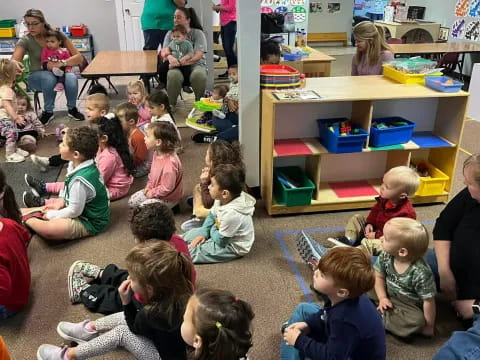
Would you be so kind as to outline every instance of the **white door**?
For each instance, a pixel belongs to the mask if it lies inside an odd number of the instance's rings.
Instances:
[[[121,9],[117,9],[117,18],[121,48],[123,50],[143,50],[144,39],[140,20],[144,4],[144,0],[121,0]]]

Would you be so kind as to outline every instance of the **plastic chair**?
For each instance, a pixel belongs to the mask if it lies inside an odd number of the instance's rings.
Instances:
[[[390,44],[401,44],[403,43],[402,39],[398,38],[391,38],[387,40],[387,43]]]
[[[451,73],[453,73],[459,64],[459,53],[453,52],[452,53],[448,53],[443,56],[438,62],[438,67],[441,67],[445,69],[444,72]]]

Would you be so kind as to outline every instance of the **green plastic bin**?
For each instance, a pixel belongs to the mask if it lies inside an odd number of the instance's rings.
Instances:
[[[293,166],[286,167],[282,167],[274,168],[274,195],[277,203],[286,206],[302,206],[311,204],[312,194],[315,189],[315,185],[314,184],[299,167]],[[282,183],[279,179],[279,175],[281,175],[283,174],[298,184],[299,186],[295,188],[290,188]]]
[[[0,28],[10,28],[15,27],[16,23],[16,20],[14,19],[3,19],[5,20],[0,20]]]

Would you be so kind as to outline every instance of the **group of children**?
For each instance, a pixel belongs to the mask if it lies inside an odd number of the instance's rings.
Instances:
[[[329,248],[315,241],[303,232],[299,233],[296,238],[297,248],[302,258],[314,269],[313,288],[325,301],[324,308],[308,304],[300,304],[284,327],[284,341],[282,345],[282,359],[299,359],[304,357],[319,359],[330,356],[345,359],[385,359],[385,330],[401,338],[409,338],[417,334],[429,337],[434,335],[436,308],[435,302],[436,286],[432,271],[423,259],[429,244],[429,235],[425,227],[416,220],[416,214],[408,197],[415,193],[419,185],[419,176],[414,170],[404,165],[389,170],[384,176],[377,201],[366,218],[362,215],[354,215],[347,224],[344,236],[326,239],[334,248]]]

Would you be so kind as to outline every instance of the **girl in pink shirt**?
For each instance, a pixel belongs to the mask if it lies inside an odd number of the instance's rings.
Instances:
[[[356,54],[352,60],[351,76],[366,75],[383,75],[383,63],[390,61],[394,57],[390,47],[385,40],[385,32],[383,27],[376,25],[370,21],[362,21],[354,27],[353,32],[355,38],[357,50]]]
[[[71,72],[72,70],[71,66],[66,66],[66,61],[72,56],[66,48],[62,48],[63,36],[59,31],[55,30],[48,30],[46,36],[46,46],[42,50],[41,57],[41,61],[43,69],[47,71],[47,65],[49,61],[56,62],[62,62],[65,64],[61,67],[55,67],[51,70],[53,74],[57,77],[58,81],[54,89],[56,91],[63,91],[64,89],[65,76],[64,75],[65,72]]]
[[[162,202],[171,208],[176,207],[183,197],[183,172],[180,160],[175,150],[179,142],[175,127],[171,123],[162,121],[152,123],[148,126],[145,141],[148,150],[154,150],[154,154],[147,184],[145,188],[133,194],[129,200],[129,207],[132,209],[140,205],[157,201]]]
[[[134,163],[129,151],[128,143],[118,118],[107,115],[110,117],[102,117],[98,119],[99,148],[95,160],[99,171],[107,188],[110,200],[117,200],[127,195],[133,180]],[[59,200],[59,198],[42,199],[42,196],[49,194],[59,194],[64,188],[64,182],[47,183],[26,174],[25,179],[26,183],[32,188],[32,192],[24,192],[23,196],[23,200],[26,206],[32,206],[55,205]]]
[[[139,80],[134,81],[130,81],[127,85],[127,90],[128,102],[136,106],[137,106],[138,113],[139,117],[138,118],[137,127],[146,135],[146,128],[151,121],[152,116],[150,112],[146,107],[146,101],[147,93],[143,81]]]
[[[234,46],[237,28],[236,7],[236,0],[221,0],[220,5],[213,5],[212,9],[215,11],[220,12],[220,19],[221,31],[222,43],[227,60],[227,68],[237,64],[237,57],[234,50]],[[228,78],[228,71],[218,77],[222,78]]]

